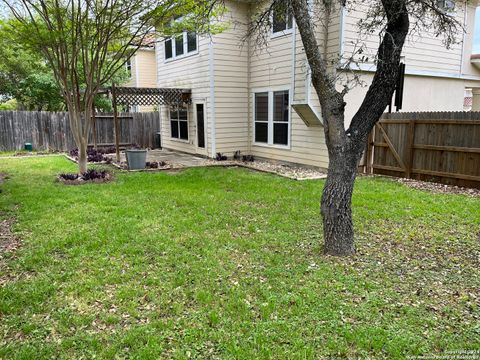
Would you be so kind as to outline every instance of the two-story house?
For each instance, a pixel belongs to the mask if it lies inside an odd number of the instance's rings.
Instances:
[[[121,86],[131,87],[150,88],[157,88],[157,58],[155,49],[156,45],[156,39],[154,34],[149,34],[143,41],[141,45],[135,53],[126,64],[126,67],[129,77],[128,81]],[[135,106],[127,110],[131,112],[147,112],[157,110],[152,106]]]
[[[212,157],[219,152],[230,156],[237,150],[259,157],[327,168],[328,156],[324,138],[319,101],[312,86],[307,63],[298,30],[292,17],[274,14],[273,25],[269,31],[267,49],[260,49],[253,45],[254,41],[243,41],[256,2],[227,0],[229,29],[211,37],[202,37],[186,32],[176,38],[160,39],[156,47],[158,87],[188,88],[192,90],[192,104],[183,108],[160,107],[162,143],[166,148]],[[469,2],[443,0],[445,11],[452,12],[465,25],[466,34],[459,34],[461,42],[448,50],[444,48],[441,38],[436,38],[427,32],[421,36],[410,36],[404,48],[404,61],[406,65],[403,111],[463,111],[465,89],[473,89],[474,110],[477,101],[475,88],[480,88],[480,71],[476,66],[475,55],[471,60],[476,4]],[[324,44],[325,52],[334,57],[340,54],[348,58],[359,42],[357,24],[362,15],[362,9],[349,10],[342,8],[333,15],[327,28],[321,25],[317,28],[319,43]],[[366,86],[356,86],[347,96],[346,122],[351,119],[361,102],[366,91]],[[367,86],[371,80],[375,68],[372,60],[368,60],[351,69],[359,74]],[[360,40],[368,47],[363,54],[373,59],[378,46],[379,36],[373,35]]]

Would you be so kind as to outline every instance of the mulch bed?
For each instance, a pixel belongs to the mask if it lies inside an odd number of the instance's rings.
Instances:
[[[411,179],[398,178],[397,181],[400,183],[412,188],[419,190],[432,192],[436,193],[465,195],[471,197],[480,197],[480,189],[469,188],[465,188],[456,186],[446,185],[437,183],[420,181]]]
[[[57,177],[57,181],[65,185],[70,185],[75,186],[79,185],[92,184],[92,183],[99,184],[111,182],[114,178],[112,174],[108,173],[107,174],[104,178],[99,178],[91,180],[84,180],[80,177],[74,180],[67,180],[59,176]]]
[[[170,164],[165,162],[161,163],[157,162],[147,162],[147,165],[145,169],[131,170],[129,170],[127,162],[123,162],[119,163],[115,162],[113,162],[110,164],[121,170],[124,170],[132,172],[152,172],[159,171],[170,170],[174,167]]]

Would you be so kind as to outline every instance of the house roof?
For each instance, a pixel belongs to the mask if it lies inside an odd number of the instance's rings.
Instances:
[[[151,34],[147,34],[143,39],[140,44],[134,44],[136,45],[140,45],[141,48],[148,48],[153,49],[157,40],[156,38],[156,34],[154,33],[149,33]]]

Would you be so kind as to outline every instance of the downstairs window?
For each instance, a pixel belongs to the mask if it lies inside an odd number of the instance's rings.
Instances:
[[[254,94],[254,142],[258,144],[262,144],[284,146],[289,146],[290,130],[291,123],[290,118],[290,102],[288,90],[261,92]]]
[[[172,107],[170,110],[171,137],[175,139],[185,140],[189,140],[188,133],[188,110],[184,107]]]

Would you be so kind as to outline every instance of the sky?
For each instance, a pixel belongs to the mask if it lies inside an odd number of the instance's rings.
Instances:
[[[7,8],[5,4],[1,1],[0,2],[0,19],[6,16],[7,12]]]

